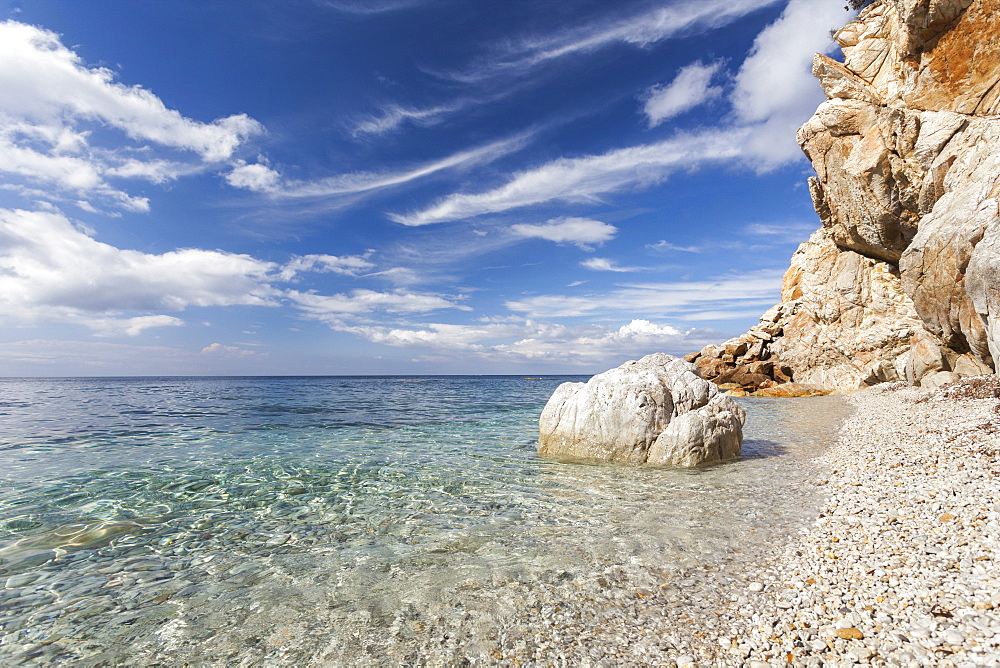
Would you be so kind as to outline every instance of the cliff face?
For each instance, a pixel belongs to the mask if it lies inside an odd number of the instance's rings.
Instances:
[[[784,280],[781,303],[767,312],[759,325],[743,336],[691,356],[706,378],[757,388],[791,380],[834,390],[849,390],[884,381],[902,380],[931,386],[962,376],[993,372],[1000,351],[1000,0],[879,0],[835,35],[844,53],[844,63],[817,54],[813,69],[828,98],[798,133],[798,141],[817,172],[808,185],[823,226],[796,251]]]

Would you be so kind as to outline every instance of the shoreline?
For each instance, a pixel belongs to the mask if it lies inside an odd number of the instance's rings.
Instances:
[[[876,386],[846,397],[855,409],[840,427],[837,441],[818,460],[828,467],[828,474],[817,482],[830,491],[817,520],[759,567],[756,580],[740,592],[731,592],[732,603],[716,613],[715,623],[706,626],[703,619],[691,626],[667,665],[827,665],[831,664],[976,666],[1000,664],[1000,562],[1000,460],[999,378],[979,376],[930,392],[895,384]]]
[[[226,522],[179,526],[160,551],[123,543],[124,553],[73,551],[62,563],[78,569],[70,580],[106,601],[106,610],[81,613],[42,635],[38,624],[7,627],[31,629],[35,636],[17,636],[0,650],[9,657],[69,657],[88,641],[78,661],[127,660],[138,665],[191,661],[298,663],[316,665],[547,665],[634,666],[903,665],[1000,665],[1000,573],[992,560],[1000,551],[1000,465],[995,461],[1000,450],[1000,377],[968,379],[933,392],[885,384],[836,400],[838,419],[822,419],[821,400],[761,400],[783,409],[770,414],[782,437],[757,457],[685,475],[678,501],[723,493],[726,505],[698,502],[676,506],[653,475],[641,498],[668,502],[669,508],[639,508],[640,523],[610,516],[609,532],[590,534],[600,518],[588,512],[597,480],[582,470],[581,484],[546,489],[582,495],[581,520],[563,524],[527,522],[529,542],[464,543],[452,534],[437,550],[360,565],[362,579],[351,579],[349,565],[316,531],[330,525],[327,515],[292,525],[278,518],[228,534]],[[15,573],[0,592],[9,619],[40,605],[65,606],[62,571],[53,570],[28,583]],[[526,545],[558,550],[554,558],[482,568],[482,560]],[[111,626],[119,636],[90,636],[94,623],[145,614],[138,626]],[[377,584],[392,596],[352,598],[352,587],[372,588]],[[452,580],[428,589],[425,579],[447,564]],[[202,544],[208,529],[228,538],[209,553]],[[604,507],[618,507],[625,489],[598,498]],[[212,607],[214,592],[229,590],[234,604]],[[362,554],[371,538],[358,532],[353,554]],[[786,450],[779,445],[811,439],[815,447]],[[256,546],[264,539],[278,541],[272,549]],[[628,477],[634,472],[616,467],[608,471]],[[644,541],[643,526],[660,547]],[[110,642],[97,654],[96,641]],[[845,419],[844,402],[854,409]]]

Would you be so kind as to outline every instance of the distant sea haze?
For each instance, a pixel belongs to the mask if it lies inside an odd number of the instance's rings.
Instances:
[[[315,661],[376,663],[432,655],[431,640],[444,632],[459,649],[470,643],[501,643],[504,629],[527,622],[540,591],[556,586],[573,588],[581,601],[614,595],[600,584],[608,567],[637,582],[759,550],[803,524],[819,504],[815,489],[803,484],[844,406],[835,397],[812,400],[809,420],[781,400],[745,401],[749,416],[743,460],[707,469],[677,470],[544,461],[535,455],[538,413],[557,384],[580,377],[466,376],[405,377],[0,379],[0,664],[80,662],[306,663]]]

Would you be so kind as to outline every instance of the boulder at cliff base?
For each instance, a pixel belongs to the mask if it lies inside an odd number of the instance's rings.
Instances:
[[[658,352],[595,376],[586,383],[564,383],[557,388],[541,413],[538,453],[545,457],[594,460],[633,464],[694,467],[735,459],[740,455],[746,413],[735,401],[719,392],[717,386],[697,376],[694,365]]]

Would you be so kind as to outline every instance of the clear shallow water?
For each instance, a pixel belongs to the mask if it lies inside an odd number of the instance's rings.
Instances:
[[[283,378],[0,379],[0,663],[163,664],[190,662],[321,664],[381,663],[424,658],[429,636],[451,628],[451,644],[483,651],[528,614],[535,587],[574,586],[585,594],[609,567],[638,569],[653,578],[767,549],[813,515],[819,499],[809,480],[812,458],[825,448],[846,408],[839,399],[743,400],[749,416],[742,461],[691,471],[548,462],[535,457],[538,413],[557,384],[577,377],[340,377]]]

